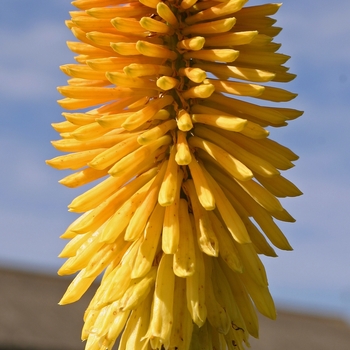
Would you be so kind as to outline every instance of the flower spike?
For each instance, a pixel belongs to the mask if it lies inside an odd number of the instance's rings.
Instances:
[[[66,23],[76,39],[67,43],[70,50],[76,54],[76,63],[61,65],[61,71],[69,77],[68,84],[57,89],[65,97],[57,103],[71,112],[63,113],[64,121],[52,124],[62,139],[51,142],[57,150],[65,153],[46,162],[54,168],[74,171],[59,182],[67,187],[92,186],[69,204],[69,211],[81,214],[60,238],[71,239],[59,256],[67,259],[58,273],[64,275],[78,272],[59,304],[76,302],[101,274],[100,286],[85,312],[82,339],[86,341],[86,350],[111,350],[120,336],[119,350],[141,350],[244,349],[249,346],[249,336],[259,337],[257,311],[273,320],[276,316],[275,306],[269,291],[267,276],[259,255],[278,256],[273,248],[292,250],[290,245],[275,221],[294,222],[294,218],[284,209],[278,198],[300,196],[300,190],[280,173],[293,167],[298,158],[292,151],[269,138],[269,129],[283,126],[303,114],[299,111],[274,105],[290,101],[298,95],[276,86],[291,81],[295,77],[284,65],[290,57],[278,52],[280,45],[273,42],[280,29],[272,17],[282,4],[247,6],[248,0],[76,0],[71,3],[77,8]]]

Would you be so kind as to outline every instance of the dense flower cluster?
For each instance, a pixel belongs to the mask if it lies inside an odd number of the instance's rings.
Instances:
[[[77,171],[60,181],[64,186],[77,187],[101,179],[98,183],[72,201],[68,210],[82,214],[61,237],[70,240],[60,256],[68,259],[58,272],[62,275],[78,273],[60,302],[64,304],[77,301],[102,272],[101,284],[85,313],[82,337],[88,350],[110,350],[121,333],[119,350],[150,349],[243,349],[243,344],[249,345],[248,336],[258,337],[258,322],[255,308],[265,316],[275,319],[275,307],[269,291],[266,274],[258,255],[277,256],[270,243],[280,249],[290,250],[291,246],[273,219],[291,222],[295,221],[276,197],[299,196],[301,192],[279,172],[292,167],[297,157],[292,151],[268,138],[268,127],[280,127],[303,114],[296,110],[270,106],[265,101],[286,102],[297,96],[266,82],[287,82],[296,77],[283,65],[290,57],[276,52],[281,47],[272,40],[281,30],[269,16],[276,14],[280,4],[244,7],[246,0],[77,0],[72,3],[77,9],[66,23],[78,41],[68,42],[77,63],[61,66],[62,71],[69,76],[68,85],[57,88],[64,98],[58,103],[67,110],[81,110],[63,114],[65,121],[52,125],[63,139],[52,142],[55,148],[66,153],[47,162],[55,168]],[[255,100],[264,101],[263,105],[255,104]]]

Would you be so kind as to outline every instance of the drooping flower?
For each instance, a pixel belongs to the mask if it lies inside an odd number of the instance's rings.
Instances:
[[[51,159],[48,164],[58,169],[71,169],[76,171],[60,181],[64,186],[77,187],[99,180],[93,187],[73,200],[69,207],[70,211],[82,214],[61,237],[70,241],[59,256],[67,259],[59,271],[60,276],[78,272],[60,303],[65,304],[78,300],[98,276],[103,274],[100,286],[85,313],[82,336],[88,350],[112,348],[118,336],[122,334],[119,349],[243,349],[250,335],[258,337],[258,322],[255,309],[273,320],[276,315],[263,264],[257,255],[277,256],[270,243],[280,249],[291,250],[290,244],[273,220],[295,221],[276,198],[301,195],[300,191],[279,172],[291,168],[298,157],[287,148],[268,138],[268,127],[280,127],[303,114],[293,109],[270,106],[270,102],[286,102],[297,96],[268,82],[287,82],[296,77],[283,65],[290,57],[277,52],[280,46],[272,41],[281,30],[269,16],[276,14],[280,4],[243,7],[248,0],[128,0],[78,0],[72,3],[77,9],[66,23],[78,40],[67,44],[76,55],[76,63],[62,66],[62,71],[71,77],[67,86],[57,88],[65,98],[58,102],[62,107],[75,112],[63,113],[65,121],[52,125],[63,139],[52,142],[55,148],[68,154]],[[253,101],[264,101],[262,106]]]

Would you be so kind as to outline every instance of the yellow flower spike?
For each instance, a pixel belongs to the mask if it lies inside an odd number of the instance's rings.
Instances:
[[[205,176],[202,170],[194,156],[192,154],[192,161],[188,164],[195,187],[198,199],[203,207],[207,210],[215,210],[215,200],[210,188],[208,184]]]
[[[168,161],[164,161],[161,166],[159,171],[151,185],[142,204],[137,208],[128,225],[125,232],[124,239],[128,241],[137,239],[142,232],[146,225],[149,217],[152,213],[153,209],[157,204],[159,188],[163,180],[167,167]]]
[[[47,162],[58,169],[74,169],[59,183],[72,188],[100,181],[70,203],[69,211],[82,213],[60,237],[72,239],[59,256],[67,259],[58,274],[78,273],[60,303],[77,301],[100,273],[100,286],[85,312],[82,339],[86,340],[86,350],[111,349],[122,332],[119,350],[204,349],[227,349],[249,347],[248,334],[258,338],[258,320],[255,308],[267,317],[275,318],[275,308],[267,286],[267,276],[258,255],[277,257],[272,245],[285,250],[293,249],[275,221],[294,222],[294,218],[284,209],[278,198],[301,195],[300,190],[279,173],[293,167],[298,157],[287,148],[268,138],[270,128],[283,126],[300,116],[303,112],[274,105],[292,100],[297,94],[266,83],[290,82],[296,76],[283,66],[290,57],[279,52],[280,46],[273,39],[281,30],[270,17],[276,13],[281,4],[244,6],[249,0],[178,0],[174,2],[166,0],[77,0],[72,3],[78,8],[65,23],[77,40],[66,43],[76,55],[76,63],[61,66],[62,72],[68,76],[67,86],[57,88],[64,98],[58,103],[72,113],[63,113],[64,121],[52,124],[62,139],[51,142],[57,150],[66,153]]]
[[[107,175],[108,171],[107,169],[101,171],[90,168],[85,168],[85,169],[67,176],[59,181],[59,183],[67,187],[72,188],[78,187],[81,186],[98,179]]]
[[[165,34],[170,32],[171,30],[168,25],[167,25],[164,23],[153,19],[148,17],[144,17],[140,19],[140,26],[149,31],[154,32]]]
[[[191,130],[193,127],[192,121],[190,116],[188,112],[186,110],[182,109],[178,111],[177,116],[177,125],[179,130],[185,132]]]
[[[72,123],[68,121],[63,121],[65,122],[56,123],[52,123],[51,125],[54,129],[56,131],[60,133],[63,132],[70,132],[76,130],[77,126]]]
[[[100,240],[106,242],[113,242],[117,238],[124,232],[136,210],[141,204],[145,198],[152,183],[154,179],[153,178],[148,182],[141,188],[137,191],[116,211],[107,224],[104,229],[100,236]],[[154,177],[156,174],[156,169],[154,169]]]
[[[170,113],[165,109],[160,109],[152,118],[152,120],[168,120],[170,116]]]
[[[213,143],[210,142],[195,136],[189,138],[188,142],[190,146],[204,150],[207,153],[213,158],[223,167],[235,178],[245,181],[250,179],[253,177],[253,173],[243,164],[227,152]]]
[[[72,5],[82,10],[86,10],[94,7],[101,6],[108,6],[114,4],[115,4],[115,0],[76,0],[72,2]]]
[[[217,217],[213,210],[208,213],[208,214],[211,225],[214,231],[217,238],[219,247],[220,247],[219,252],[220,256],[231,270],[239,273],[243,273],[243,266],[238,252],[236,246],[231,238],[229,231],[224,227],[222,223]]]
[[[278,126],[279,125],[283,126],[287,118],[283,114],[277,110],[273,110],[272,108],[267,107],[263,107],[250,103],[243,101],[236,100],[231,98],[229,100],[233,100],[236,102],[235,106],[235,110],[239,110],[241,112],[251,116],[269,124]],[[212,101],[219,104],[221,103],[224,107],[228,106],[230,101],[222,94],[214,94],[210,96]]]
[[[191,204],[194,217],[195,232],[197,236],[199,247],[205,254],[212,256],[218,256],[219,247],[218,242],[210,222],[207,211],[201,204],[199,200],[196,195],[196,191],[195,186],[192,180],[189,180],[184,183],[184,188],[188,195],[190,199]]]
[[[178,54],[174,51],[170,50],[167,48],[160,45],[149,43],[150,42],[140,40],[136,43],[136,47],[140,54],[150,57],[160,57],[166,59],[174,60],[177,58]]]
[[[136,19],[132,18],[126,18],[119,17],[111,19],[111,23],[114,28],[123,33],[127,33],[130,35],[140,35],[144,34],[145,30]]]
[[[65,293],[59,302],[59,305],[64,305],[75,302],[76,301],[80,299],[81,297],[91,285],[95,279],[95,277],[88,277],[84,276],[85,269],[82,269],[81,271],[74,279],[70,284],[67,289]]]
[[[67,65],[60,66],[61,71],[70,76],[75,78],[79,78],[93,80],[104,80],[106,75],[102,72],[95,71],[93,70],[89,67],[78,65],[71,64],[67,64]]]
[[[205,299],[207,306],[207,317],[209,322],[213,328],[224,335],[228,333],[230,328],[230,320],[228,316],[227,312],[220,304],[216,296],[215,296],[212,278],[212,274],[216,274],[212,267],[212,261],[204,255],[205,269]]]
[[[102,288],[100,298],[95,307],[100,308],[120,299],[124,294],[129,287],[131,283],[131,274],[134,263],[139,247],[141,243],[140,239],[131,244],[131,245],[125,253],[121,260],[113,270],[107,275],[106,280],[105,288]]]
[[[105,322],[105,329],[106,328],[108,328],[108,331],[103,340],[102,345],[104,347],[107,349],[112,347],[116,341],[117,338],[121,332],[130,314],[130,311],[125,311],[123,312],[118,312],[117,314],[114,318],[112,323],[110,322]],[[113,312],[116,312],[112,310],[110,312],[114,316]],[[106,316],[103,317],[108,320]],[[103,329],[104,327],[100,327]]]
[[[180,82],[175,78],[167,76],[163,76],[158,79],[157,79],[156,83],[157,87],[165,91],[167,91],[177,87],[178,86]]]
[[[186,278],[186,287],[187,307],[191,315],[193,321],[198,327],[202,327],[206,320],[207,316],[207,311],[205,293],[205,288],[202,287],[205,286],[205,270],[203,254],[199,249],[198,245],[194,245],[196,261],[195,263],[196,269],[193,275]],[[195,227],[193,215],[190,213],[190,218],[192,226],[192,231],[195,231]]]
[[[150,102],[142,109],[132,114],[128,117],[125,120],[121,125],[124,129],[131,131],[135,129],[154,117],[157,112],[163,108],[171,104],[174,100],[171,95],[166,95],[161,98],[155,99]]]
[[[261,176],[257,175],[256,176],[257,180],[268,190],[273,194],[278,197],[293,197],[302,195],[302,192],[292,183],[291,182],[280,175],[272,178],[265,178]]]
[[[244,285],[251,297],[256,307],[260,313],[267,317],[271,319],[276,319],[276,311],[274,303],[270,293],[267,287],[258,285],[257,283],[246,274],[241,274],[239,277],[242,281]]]
[[[190,8],[191,7],[195,4],[196,4],[198,0],[182,0],[180,5],[182,9],[184,9],[185,10]]]
[[[202,49],[205,43],[205,38],[203,37],[198,36],[191,38],[182,40],[177,43],[177,48],[181,50],[192,50],[197,51]]]
[[[139,39],[135,36],[133,40],[126,36],[107,33],[94,32],[90,32],[86,34],[87,38],[92,41],[97,45],[101,46],[110,47],[111,42],[112,43],[121,42],[128,42],[130,41],[135,42]]]
[[[237,304],[233,295],[228,281],[219,264],[219,259],[215,259],[213,262],[213,267],[214,273],[212,274],[212,278],[215,296],[216,296],[220,303],[224,308],[226,310],[231,322],[235,326],[231,328],[236,338],[240,339],[240,344],[242,341],[246,342],[248,338],[248,334],[241,330],[245,330],[245,324],[243,319],[241,315]]]
[[[75,170],[80,168],[84,166],[95,157],[106,149],[96,149],[94,150],[90,150],[79,152],[57,157],[45,162],[49,165],[55,168],[60,170],[65,169],[70,169]]]
[[[220,214],[228,229],[237,243],[250,243],[251,241],[248,233],[246,227],[234,208],[229,202],[223,191],[216,181],[214,180],[204,167],[201,167],[208,181],[216,201],[217,207]]]
[[[148,273],[142,277],[134,279],[133,278],[130,286],[118,303],[118,306],[121,311],[132,310],[138,307],[144,300],[148,295],[152,288],[153,288],[156,277],[157,271],[157,267],[151,267]],[[139,254],[141,250],[141,246],[139,252]]]
[[[217,5],[217,3],[215,3],[215,0],[209,0],[211,1],[198,2],[194,5],[192,7],[189,11],[192,13],[196,13],[203,10],[210,8],[215,5]],[[224,1],[219,1],[222,2]]]
[[[181,76],[185,76],[195,83],[199,83],[203,82],[206,78],[206,72],[203,70],[199,68],[192,68],[188,67],[186,68],[180,68],[178,74]]]
[[[216,90],[214,91],[227,93],[241,96],[260,97],[264,92],[265,91],[265,87],[259,85],[233,82],[229,82],[220,80],[212,79],[207,79],[203,82],[214,85],[215,89]]]
[[[177,150],[175,157],[175,161],[176,161],[178,165],[187,165],[191,162],[192,158],[187,142],[185,132],[178,130],[177,135],[176,151]]]
[[[100,204],[110,196],[123,185],[127,182],[127,176],[123,175],[125,176],[115,178],[109,177],[105,180],[76,198],[70,203],[68,207],[71,211],[78,212],[82,212],[87,211],[94,208]]]
[[[159,4],[160,0],[139,0],[139,2],[150,8],[156,9],[158,4]]]
[[[193,329],[193,324],[192,319],[187,307],[186,302],[186,278],[181,278],[175,277],[174,301],[173,318],[173,324],[169,348],[189,349],[191,341]]]
[[[196,269],[195,262],[195,253],[194,246],[195,242],[193,234],[192,229],[191,223],[188,211],[188,202],[184,199],[180,199],[179,206],[179,214],[180,236],[179,241],[178,248],[174,255],[173,264],[173,270],[175,275],[185,278],[193,275]]]
[[[278,175],[279,171],[272,165],[268,162],[248,152],[234,143],[219,134],[215,132],[211,129],[203,126],[197,126],[195,129],[195,135],[212,142],[213,142],[215,138],[216,145],[217,145],[230,154],[239,161],[252,171],[254,171],[261,175],[265,177],[272,177]]]
[[[140,55],[140,53],[138,49],[136,47],[136,43],[134,42],[120,42],[118,43],[111,43],[110,45],[113,50],[120,55],[127,56],[136,56]]]
[[[191,114],[192,121],[195,123],[200,123],[213,126],[227,130],[231,131],[235,131],[237,132],[242,131],[246,124],[247,124],[247,120],[235,117],[229,117],[224,115],[202,114]]]
[[[126,75],[129,77],[133,78],[142,76],[155,75],[163,74],[166,75],[171,75],[173,72],[172,68],[167,66],[158,65],[152,64],[139,64],[133,63],[123,68]]]
[[[242,262],[244,271],[247,274],[259,285],[267,287],[268,283],[265,269],[254,248],[252,244],[235,244]]]
[[[165,206],[169,206],[173,204],[177,196],[178,190],[178,177],[180,170],[175,160],[176,148],[177,147],[173,146],[169,156],[169,160],[163,181],[160,188],[158,196],[158,201],[160,205]]]
[[[65,119],[75,125],[86,125],[91,123],[94,122],[96,117],[95,116],[84,113],[62,113]]]
[[[243,6],[248,0],[229,0],[229,1],[221,3],[215,6],[212,6],[208,9],[199,12],[192,16],[186,18],[185,22],[190,25],[191,24],[207,20],[214,19],[218,17],[222,17],[228,15],[230,15],[240,10]]]
[[[124,157],[119,161],[109,170],[109,174],[113,176],[120,176],[125,173],[129,171],[133,171],[137,172],[137,169],[140,169],[140,165],[143,163],[144,159],[148,159],[150,156],[152,154],[161,147],[165,145],[169,145],[171,142],[171,136],[166,135],[149,144],[143,146],[139,148],[135,151]]]
[[[236,60],[239,55],[239,51],[231,49],[207,49],[209,50],[193,51],[192,51],[184,53],[183,57],[186,59],[199,59],[212,62],[232,62]]]
[[[144,132],[140,135],[137,138],[137,142],[141,145],[145,145],[149,143],[154,141],[165,134],[170,130],[171,130],[175,129],[177,125],[175,120],[174,119],[170,119],[160,124],[155,127]]]
[[[123,202],[137,191],[150,180],[153,176],[152,170],[143,173],[135,179],[129,183],[122,187],[106,200],[98,206],[92,210],[80,221],[76,221],[76,224],[72,227],[69,229],[78,233],[83,233],[92,231],[98,229],[106,220],[110,218],[114,211],[116,207],[119,208]]]
[[[146,343],[147,345],[147,340],[140,340],[146,332],[148,328],[151,310],[151,306],[152,302],[153,292],[150,291],[143,302],[137,308],[132,311],[128,320],[126,324],[125,329],[121,337],[120,344],[120,348],[123,349],[130,350],[137,349],[137,347],[143,348]]]
[[[135,1],[121,7],[114,7],[110,8],[101,7],[105,5],[99,4],[91,8],[86,11],[87,14],[95,18],[107,19],[111,19],[117,17],[135,17],[146,14],[151,13],[150,9],[145,8],[144,6],[140,6],[138,2]],[[119,1],[114,2],[114,5],[124,2],[121,0],[117,0]]]
[[[216,63],[201,62],[194,64],[194,67],[202,69],[212,73],[218,77],[222,79],[222,78],[226,79],[233,78],[257,82],[266,82],[270,81],[274,78],[276,74],[263,70],[232,66]]]
[[[179,209],[180,195],[181,187],[184,175],[181,169],[177,175],[177,180],[175,197],[173,203],[170,205],[165,207],[165,211],[163,224],[162,241],[162,250],[167,254],[172,254],[176,253],[178,247],[179,241],[180,230],[179,223]]]
[[[162,345],[166,348],[169,347],[171,332],[173,321],[173,304],[174,298],[175,276],[173,272],[173,259],[172,255],[163,254],[163,255],[159,264],[155,288],[151,317],[149,327],[145,337],[149,339],[152,348],[156,348],[160,349]]]
[[[104,169],[115,163],[122,158],[140,147],[140,145],[138,142],[138,136],[137,134],[113,146],[101,153],[94,157],[88,164],[92,168],[100,170]]]
[[[156,7],[158,15],[164,20],[174,27],[175,28],[177,28],[179,24],[177,17],[174,14],[167,4],[163,2],[158,2]]]
[[[206,37],[205,46],[209,46],[222,47],[243,45],[250,44],[258,34],[258,32],[256,31],[243,31],[245,32],[240,32],[230,33],[218,35],[213,35]]]
[[[137,78],[139,77],[132,78],[128,77],[125,73],[118,72],[114,72],[112,73],[106,73],[106,76],[109,81],[114,84],[122,87],[129,88],[144,88],[144,86],[148,86],[153,89],[157,89],[157,85],[152,81],[146,78]]]
[[[136,257],[134,266],[131,275],[132,278],[139,278],[144,276],[151,270],[154,259],[157,252],[158,244],[161,235],[163,223],[165,208],[159,204],[156,205],[145,227],[142,240]]]
[[[215,90],[215,87],[211,84],[203,84],[196,86],[192,87],[186,91],[185,90],[182,94],[182,97],[185,99],[196,98],[207,98],[211,96]]]
[[[224,33],[231,30],[235,24],[237,20],[233,17],[234,18],[227,18],[211,22],[207,22],[198,24],[196,24],[186,27],[182,31],[184,35],[192,34],[199,34],[203,35],[212,34]]]
[[[249,334],[256,338],[260,337],[259,336],[259,328],[258,319],[253,303],[242,282],[239,278],[239,274],[232,273],[222,259],[219,259],[219,263],[226,277],[231,289],[233,295],[239,308],[241,314],[247,328]]]

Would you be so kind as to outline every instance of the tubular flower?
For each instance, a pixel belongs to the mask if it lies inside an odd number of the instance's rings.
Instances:
[[[48,164],[58,169],[71,169],[75,172],[59,181],[66,187],[78,187],[100,180],[72,201],[68,210],[81,214],[61,237],[70,240],[59,256],[67,259],[59,271],[60,276],[78,272],[59,304],[76,302],[99,275],[103,274],[99,287],[85,312],[82,339],[86,341],[86,350],[111,349],[121,333],[119,350],[144,349],[244,349],[249,336],[258,337],[258,322],[255,310],[272,319],[276,316],[275,307],[268,289],[267,276],[258,255],[277,256],[272,246],[291,251],[290,244],[276,224],[274,219],[290,222],[295,220],[281,205],[278,197],[297,196],[302,193],[280,173],[290,168],[298,157],[287,148],[268,138],[268,127],[280,127],[303,114],[294,109],[266,106],[266,101],[287,102],[297,95],[271,85],[267,82],[288,82],[295,77],[284,65],[290,56],[275,52],[281,47],[272,40],[281,30],[269,16],[276,14],[280,4],[243,7],[248,0],[77,0],[72,3],[77,9],[66,23],[78,41],[67,42],[78,63],[62,65],[61,70],[69,76],[68,85],[57,88],[64,98],[58,103],[71,113],[63,113],[65,121],[52,124],[62,139],[52,142],[55,149],[68,153],[50,160]],[[255,100],[263,100],[263,106],[256,104]]]

